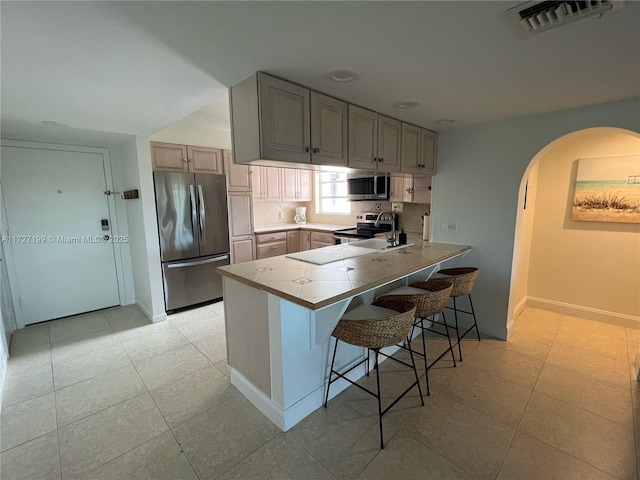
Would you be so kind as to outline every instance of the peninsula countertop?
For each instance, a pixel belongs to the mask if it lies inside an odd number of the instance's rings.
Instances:
[[[288,223],[284,224],[280,224],[256,226],[254,228],[254,232],[259,234],[279,231],[298,230],[311,230],[331,232],[336,230],[350,228],[350,225],[336,225],[316,223],[304,223],[300,224],[294,223]]]
[[[471,250],[471,246],[454,244],[429,242],[410,238],[414,245],[399,250],[383,253],[376,251],[366,254],[322,265],[317,265],[281,256],[246,262],[217,268],[218,273],[252,287],[275,295],[312,310],[316,310],[326,306],[397,279],[402,278]]]

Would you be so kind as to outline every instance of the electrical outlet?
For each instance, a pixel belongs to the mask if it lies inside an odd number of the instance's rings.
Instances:
[[[285,217],[285,212],[279,212],[279,217],[280,219],[284,219]]]
[[[451,220],[442,220],[440,223],[440,231],[443,233],[457,233],[459,229],[459,226],[455,221]]]
[[[392,202],[391,207],[391,211],[394,212],[402,212],[403,210],[403,203],[400,203]]]

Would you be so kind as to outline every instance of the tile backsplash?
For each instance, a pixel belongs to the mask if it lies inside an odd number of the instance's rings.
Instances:
[[[295,208],[303,206],[307,208],[307,222],[335,225],[343,225],[347,227],[355,225],[355,215],[360,212],[374,212],[376,203],[380,203],[382,210],[391,211],[391,202],[386,201],[378,202],[351,202],[351,214],[345,215],[316,214],[313,202],[254,202],[254,225],[259,226],[290,224],[294,222]],[[429,205],[404,203],[402,212],[397,213],[398,217],[398,227],[403,228],[408,232],[422,232],[422,217],[429,209]],[[284,212],[284,218],[280,218],[280,212]]]

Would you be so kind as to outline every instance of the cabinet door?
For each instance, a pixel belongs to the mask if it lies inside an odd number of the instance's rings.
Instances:
[[[281,197],[280,174],[280,169],[275,167],[262,167],[261,169],[262,179],[261,179],[263,190],[263,199],[266,201],[280,201]]]
[[[373,170],[377,169],[377,121],[378,115],[374,112],[351,105],[348,108],[349,140],[348,163],[349,167]]]
[[[231,253],[232,263],[235,264],[253,260],[254,258],[254,240],[252,236],[248,237],[232,240],[231,245]]]
[[[404,177],[392,175],[390,178],[390,192],[389,201],[394,202],[401,202],[405,201],[404,198]]]
[[[263,200],[266,195],[266,186],[263,181],[263,172],[262,174],[263,167],[253,165],[249,167],[251,175],[252,195],[254,200],[258,201]]]
[[[280,189],[282,201],[294,202],[298,201],[299,191],[299,177],[298,170],[286,168],[280,169],[281,177],[281,182]]]
[[[386,172],[396,172],[400,171],[401,133],[401,122],[378,114],[378,134],[377,142],[378,170]]]
[[[189,164],[189,171],[196,173],[224,174],[223,163],[222,149],[198,147],[187,146],[187,156]]]
[[[261,159],[285,161],[299,163],[310,163],[310,125],[309,102],[310,90],[263,74],[259,74],[260,102],[261,148]]]
[[[431,177],[423,176],[416,176],[413,180],[413,203],[430,204],[431,202]]]
[[[310,250],[310,231],[306,231],[302,230],[300,232],[299,247],[299,251],[305,251]]]
[[[436,175],[436,164],[437,142],[437,134],[433,132],[423,129],[421,129],[421,173],[431,175]]]
[[[230,234],[231,238],[245,236],[253,234],[252,205],[252,199],[250,193],[235,193],[233,192],[229,194],[228,206],[229,210]]]
[[[233,163],[232,151],[228,150],[223,150],[224,168],[227,178],[227,187],[228,191],[242,191],[247,192],[251,191],[251,176],[250,167],[247,165],[238,165]]]
[[[312,171],[308,170],[298,170],[298,193],[299,191],[298,201],[305,202],[310,202],[312,198]]]
[[[294,253],[300,250],[300,231],[287,231],[287,253]]]
[[[348,110],[346,102],[312,91],[310,96],[311,126],[311,146],[312,150],[311,163],[321,165],[346,166],[348,149],[347,138],[347,128]]]
[[[420,157],[420,153],[421,128],[406,123],[402,123],[401,158],[401,171],[405,173],[421,173],[424,171],[418,166],[422,163]]]
[[[188,172],[187,147],[183,145],[170,144],[166,143],[150,142],[151,151],[152,165],[154,171],[179,172]]]

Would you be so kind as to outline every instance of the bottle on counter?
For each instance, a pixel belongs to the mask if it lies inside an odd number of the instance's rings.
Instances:
[[[403,227],[399,235],[399,245],[403,245],[407,244],[407,235]]]

